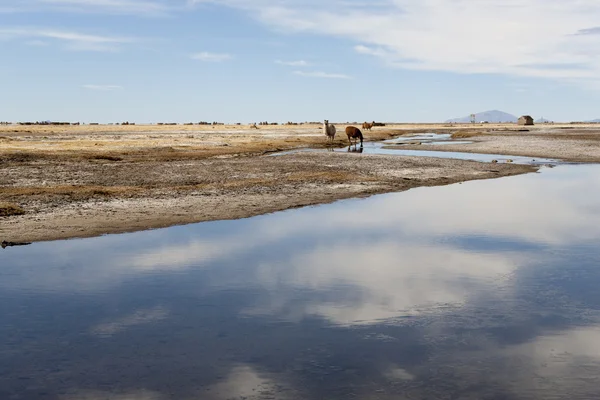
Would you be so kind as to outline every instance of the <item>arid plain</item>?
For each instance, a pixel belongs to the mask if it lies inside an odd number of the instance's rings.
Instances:
[[[273,157],[267,155],[277,152],[303,148],[325,149],[326,139],[319,124],[261,126],[257,129],[235,125],[158,125],[0,126],[0,240],[14,243],[85,237],[163,227],[212,220],[243,218],[286,209],[425,186],[443,185],[477,179],[486,179],[537,171],[536,166],[480,162],[450,159],[319,151],[295,153]],[[576,162],[600,162],[600,126],[593,124],[547,124],[525,127],[509,124],[389,124],[365,132],[365,141],[380,141],[406,135],[425,133],[451,133],[457,138],[468,138],[469,144],[446,144],[442,146],[427,146],[427,150],[454,151],[552,158]],[[349,145],[342,129],[349,124],[334,122],[338,131],[334,146],[340,148]],[[412,141],[396,148],[419,150],[425,147]]]

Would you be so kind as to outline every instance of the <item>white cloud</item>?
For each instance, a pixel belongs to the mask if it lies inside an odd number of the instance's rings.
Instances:
[[[122,86],[116,85],[101,85],[87,84],[82,86],[83,88],[91,90],[100,91],[110,91],[123,89]]]
[[[334,0],[323,2],[311,0],[33,0],[4,0],[0,12],[31,11],[67,11],[141,15],[159,15],[187,11],[193,6],[206,4],[235,8],[247,13],[277,31],[289,33],[308,33],[342,38],[354,42],[355,50],[362,55],[375,57],[388,66],[406,69],[468,73],[488,73],[530,77],[539,77],[600,87],[600,23],[600,3],[596,0],[579,0],[572,2],[557,0],[381,0],[367,2],[363,0]],[[70,47],[77,50],[114,50],[114,46],[77,42]],[[309,66],[301,61],[280,61],[284,65],[300,67]]]
[[[168,310],[163,307],[158,306],[150,309],[144,309],[138,310],[133,313],[117,319],[98,324],[90,329],[90,333],[93,335],[103,337],[109,337],[136,326],[157,322],[166,319],[170,313]]]
[[[356,41],[356,51],[380,58],[388,65],[406,69],[447,71],[461,73],[494,73],[530,77],[539,77],[578,82],[597,82],[600,71],[600,37],[598,28],[600,17],[600,3],[596,0],[580,0],[573,2],[553,0],[384,0],[374,3],[353,0],[322,2],[303,0],[288,0],[276,2],[264,0],[219,0],[212,3],[243,9],[264,23],[279,31],[316,34],[339,37]],[[550,63],[556,67],[547,68]]]
[[[299,287],[320,292],[336,285],[347,285],[355,287],[356,293],[360,293],[360,301],[352,302],[330,300],[326,302],[310,302],[303,310],[304,314],[321,316],[338,325],[368,325],[402,317],[442,312],[441,307],[459,307],[467,301],[467,293],[488,289],[487,282],[499,283],[524,263],[524,257],[515,254],[481,253],[476,254],[449,246],[425,246],[405,240],[401,245],[396,241],[356,244],[350,253],[346,244],[327,245],[302,254],[295,254],[283,264],[285,268],[280,267],[282,261],[272,264],[266,262],[261,265],[257,275],[264,287],[274,289],[282,286]],[[281,314],[289,313],[289,304],[292,299],[278,290],[273,290],[275,300],[266,302],[266,306],[250,306],[243,312],[250,315]]]
[[[206,62],[220,62],[227,61],[233,59],[233,56],[229,54],[224,53],[220,53],[200,52],[202,53],[198,53],[191,55],[192,59],[201,61]]]
[[[393,382],[397,382],[408,381],[415,379],[415,376],[404,369],[394,365],[389,368],[389,369],[385,371],[384,376],[388,379]]]
[[[488,346],[483,349],[485,359],[492,359],[496,362],[512,362],[516,359],[521,367],[513,371],[507,371],[509,380],[506,385],[506,389],[516,393],[553,393],[542,397],[582,399],[597,397],[597,385],[593,384],[597,378],[597,372],[600,367],[600,326],[593,324],[589,326],[574,324],[572,328],[561,330],[550,330],[537,336],[530,341],[514,345]],[[481,364],[477,363],[477,368],[481,369]]]
[[[55,41],[62,43],[65,49],[79,51],[118,51],[121,45],[135,43],[137,39],[125,37],[119,37],[94,35],[76,32],[53,29],[21,27],[15,28],[0,28],[0,39],[10,40],[23,39],[28,39],[27,43],[31,43],[32,39],[36,41],[43,39]]]
[[[228,375],[221,381],[211,386],[209,393],[203,394],[202,398],[207,400],[228,399],[256,399],[260,397],[259,393],[272,392],[277,392],[277,399],[285,399],[289,397],[280,389],[284,382],[273,380],[274,376],[268,376],[272,374],[261,373],[249,365],[241,364],[234,366]]]
[[[294,74],[299,75],[305,77],[319,78],[334,79],[353,79],[349,75],[341,74],[329,73],[318,71],[304,72],[306,71],[294,71]]]
[[[302,60],[292,61],[288,61],[276,60],[275,63],[281,65],[299,67],[305,67],[313,65],[311,64],[306,61]]]
[[[373,48],[362,45],[356,45],[354,48],[355,51],[360,54],[371,55],[381,57],[389,57],[393,55],[389,52],[383,49],[379,48]]]

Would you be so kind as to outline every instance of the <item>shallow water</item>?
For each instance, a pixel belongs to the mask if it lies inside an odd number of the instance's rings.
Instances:
[[[495,160],[499,163],[504,163],[511,162],[516,164],[537,165],[551,165],[553,166],[564,163],[555,159],[541,158],[507,155],[475,153],[420,150],[404,150],[399,148],[389,147],[405,144],[413,144],[417,142],[424,146],[433,145],[468,144],[473,142],[465,141],[452,140],[450,134],[439,134],[431,133],[408,136],[404,136],[380,142],[365,142],[362,149],[358,146],[351,146],[343,148],[319,149],[299,149],[273,153],[267,156],[279,156],[307,152],[348,152],[370,154],[426,157],[456,159],[477,161],[482,162],[491,162]]]
[[[0,399],[210,399],[509,399],[594,398],[600,390],[600,248],[600,166],[562,166],[533,174],[409,191],[294,210],[242,220],[214,222],[99,238],[34,244],[0,250]]]
[[[397,143],[400,144],[406,142],[412,142],[419,141],[423,143],[443,143],[450,142],[457,143],[452,139],[451,134],[425,133],[426,134],[405,135],[392,139],[385,141],[389,144],[393,144]]]

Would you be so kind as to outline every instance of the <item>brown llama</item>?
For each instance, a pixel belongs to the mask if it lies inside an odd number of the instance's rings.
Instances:
[[[362,128],[365,130],[369,130],[370,132],[375,125],[375,121],[374,121],[371,123],[364,122],[362,125]]]
[[[348,126],[345,131],[351,146],[353,144],[352,139],[356,139],[354,144],[356,145],[358,141],[359,138],[360,140],[361,148],[363,145],[363,135],[361,131],[357,128],[353,126]]]

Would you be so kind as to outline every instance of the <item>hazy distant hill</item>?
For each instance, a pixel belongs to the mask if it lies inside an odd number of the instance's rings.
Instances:
[[[600,123],[600,119],[596,119],[592,120],[586,122],[593,123]]]
[[[518,119],[517,117],[511,114],[497,110],[492,110],[488,111],[482,112],[475,114],[475,122],[487,121],[491,123],[508,122],[516,123]],[[469,123],[471,120],[470,114],[469,116],[447,120],[446,123]]]

